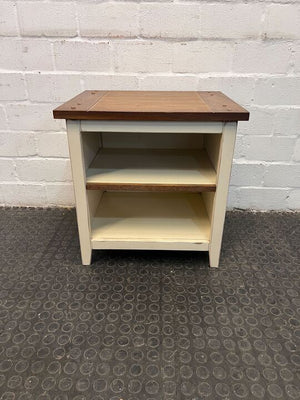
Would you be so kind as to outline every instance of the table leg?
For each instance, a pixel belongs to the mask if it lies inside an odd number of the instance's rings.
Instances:
[[[80,243],[82,263],[84,265],[90,265],[91,263],[92,250],[91,243],[91,234],[89,210],[86,192],[86,187],[85,166],[82,141],[82,135],[80,129],[80,121],[74,120],[67,120],[67,130],[71,164],[75,197],[76,205],[76,210],[78,227]]]
[[[221,148],[219,158],[219,164],[217,174],[217,184],[213,207],[211,226],[211,236],[209,248],[209,258],[211,267],[218,267],[221,248],[223,231],[226,209],[228,191],[234,148],[237,126],[237,122],[229,122],[224,124],[224,126],[221,141]]]

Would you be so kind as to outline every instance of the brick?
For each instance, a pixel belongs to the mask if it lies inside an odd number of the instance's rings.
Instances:
[[[0,60],[0,68],[7,70],[20,70],[24,71],[39,70],[53,70],[51,43],[49,41],[42,39],[38,39],[34,40],[30,39],[2,38],[0,40],[1,55]]]
[[[110,51],[108,42],[96,42],[98,43],[91,42],[69,41],[59,41],[54,43],[54,51],[55,63],[58,70],[87,71],[94,71],[101,72],[110,70]]]
[[[89,90],[136,90],[138,89],[138,78],[135,76],[118,75],[114,74],[115,75],[86,75],[81,77],[83,81],[84,89]]]
[[[10,157],[21,156],[29,156],[36,155],[36,147],[35,143],[34,134],[30,132],[0,132],[0,156]]]
[[[12,100],[16,101],[21,100],[25,100],[27,97],[25,89],[25,80],[23,74],[5,73],[0,73],[0,100]]]
[[[233,158],[235,161],[241,158],[244,158],[245,155],[244,136],[237,134],[236,139],[234,151],[234,154]]]
[[[80,75],[74,75],[58,74],[27,74],[26,77],[27,87],[30,101],[45,102],[64,102],[73,97],[81,92]]]
[[[278,135],[295,136],[299,135],[300,127],[300,108],[293,109],[289,108],[283,109],[277,109],[274,112],[274,127],[273,134]]]
[[[76,36],[77,32],[75,8],[73,2],[64,3],[66,2],[35,2],[18,2],[18,10],[20,25],[20,30],[22,35],[33,36],[61,36],[63,37]]]
[[[6,205],[15,206],[44,206],[47,204],[46,191],[44,186],[40,184],[18,183],[12,184],[6,184],[2,186],[4,199]]]
[[[295,142],[295,138],[283,137],[275,137],[253,136],[248,135],[244,137],[245,151],[245,155],[248,160],[267,161],[287,161],[291,159],[293,152]]]
[[[49,184],[46,185],[47,203],[51,206],[75,206],[74,191],[72,183],[52,184],[47,183]]]
[[[263,6],[260,4],[234,4],[230,3],[224,4],[203,4],[201,8],[201,36],[209,38],[242,38],[257,37],[260,35],[261,27],[261,21],[263,10]]]
[[[138,5],[135,3],[97,3],[99,4],[85,2],[78,4],[78,15],[80,31],[81,36],[100,37],[133,37],[137,36],[139,32],[138,25]]]
[[[249,121],[240,121],[238,125],[238,133],[245,135],[272,135],[274,127],[274,118],[277,111],[267,108],[255,108],[249,107],[250,116]]]
[[[198,85],[198,90],[214,90],[221,91],[225,94],[230,97],[235,101],[244,106],[249,105],[253,99],[253,95],[255,82],[254,78],[235,76],[232,75],[219,77],[215,76],[211,77],[202,77],[200,74]]]
[[[257,79],[256,86],[254,92],[254,103],[261,105],[294,105],[299,106],[300,102],[300,77],[273,77],[271,78],[261,78]]]
[[[234,163],[232,167],[231,176],[231,185],[238,186],[262,186],[265,167],[263,164],[243,163]]]
[[[231,69],[233,54],[233,44],[221,41],[193,41],[191,42],[175,43],[174,48],[173,71],[183,73],[195,73],[204,72],[208,73],[217,72],[223,72]]]
[[[197,76],[173,76],[169,75],[164,76],[160,76],[154,75],[156,76],[148,76],[140,78],[140,90],[162,90],[179,91],[190,90],[192,91],[197,89]]]
[[[113,45],[113,50],[115,62],[115,68],[116,72],[165,72],[170,70],[171,64],[171,46],[167,43],[162,42],[136,41],[125,41],[121,42],[119,41]]]
[[[239,190],[239,202],[238,207],[242,209],[270,210],[285,210],[287,203],[288,190],[279,188],[267,188],[241,187]]]
[[[14,161],[10,159],[6,158],[2,158],[1,160],[0,158],[0,180],[3,181],[11,181],[16,180],[15,165]]]
[[[299,73],[300,71],[300,44],[296,45],[294,45],[293,50],[293,59],[294,71],[295,73]]]
[[[6,1],[0,1],[0,36],[17,36],[18,34],[17,18],[16,9],[16,3],[11,1],[10,2]]]
[[[140,18],[141,34],[143,37],[162,38],[199,38],[200,22],[200,7],[197,5],[176,4],[172,3],[163,4],[147,3],[142,3],[140,10]]]
[[[300,6],[296,4],[271,4],[266,7],[265,18],[265,23],[263,31],[265,37],[270,38],[286,38],[295,39],[300,38]]]
[[[71,174],[71,169],[69,160],[55,159],[16,159],[16,169],[17,175],[22,181],[47,182],[53,182],[58,181],[60,182],[69,181],[72,179]]]
[[[234,50],[233,71],[249,73],[251,72],[258,73],[283,73],[287,72],[292,49],[291,44],[287,43],[273,42],[269,43],[257,42],[246,42],[244,41],[237,44]]]
[[[239,194],[239,189],[235,187],[229,187],[229,189],[227,201],[227,209],[230,210],[231,210],[237,207],[239,200],[238,202]]]
[[[300,140],[299,138],[296,142],[293,155],[293,160],[295,161],[299,161],[300,163]],[[299,178],[300,180],[300,177]]]
[[[4,130],[7,129],[7,120],[5,111],[3,106],[0,105],[0,130]]]
[[[6,108],[8,118],[10,127],[12,130],[23,131],[54,131],[61,130],[65,125],[64,120],[54,120],[53,117],[52,110],[55,108],[53,104],[46,104],[48,105],[40,104],[36,105],[28,104],[8,104]]]
[[[68,143],[67,138],[67,133],[37,133],[36,135],[37,143],[38,155],[42,157],[69,157]]]
[[[300,189],[296,189],[290,191],[287,198],[287,204],[289,209],[299,211],[300,209]]]
[[[299,187],[300,179],[300,165],[293,164],[295,165],[273,164],[275,165],[269,165],[266,169],[264,180],[264,185],[271,187]]]

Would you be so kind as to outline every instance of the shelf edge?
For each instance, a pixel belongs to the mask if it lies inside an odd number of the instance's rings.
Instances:
[[[98,250],[112,249],[113,250],[162,250],[195,251],[208,251],[209,247],[209,242],[207,241],[198,242],[166,241],[161,240],[161,241],[142,241],[127,240],[129,241],[121,240],[108,240],[91,239],[91,244],[93,249]]]
[[[86,182],[86,190],[121,191],[132,191],[141,192],[145,191],[154,192],[216,192],[216,184],[187,185],[177,184],[179,185],[155,184],[132,184],[104,183],[100,183]]]

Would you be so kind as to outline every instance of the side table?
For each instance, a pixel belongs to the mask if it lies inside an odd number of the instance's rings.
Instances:
[[[66,119],[68,139],[75,195],[82,264],[90,266],[92,249],[145,249],[209,251],[210,267],[218,267],[221,247],[229,181],[238,120],[249,120],[249,112],[220,92],[95,91],[85,91],[54,110],[54,118]]]

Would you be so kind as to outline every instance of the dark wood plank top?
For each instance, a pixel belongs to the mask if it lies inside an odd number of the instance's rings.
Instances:
[[[131,120],[154,121],[228,121],[249,120],[249,112],[222,93],[217,91],[202,91],[198,92],[188,91],[107,91],[89,90],[83,92],[77,96],[58,107],[53,112],[54,118],[59,119],[104,120]]]

